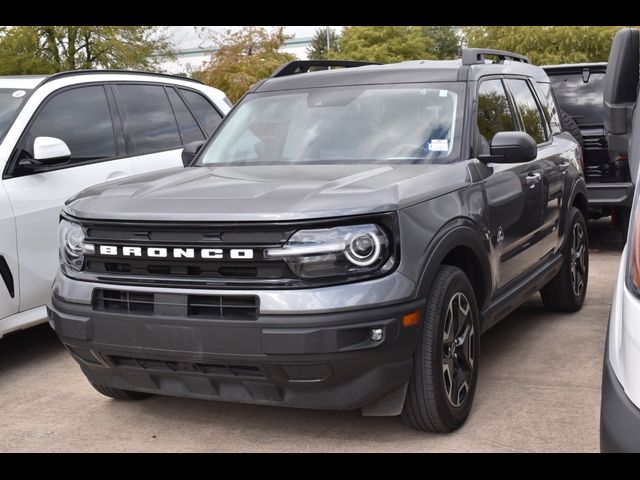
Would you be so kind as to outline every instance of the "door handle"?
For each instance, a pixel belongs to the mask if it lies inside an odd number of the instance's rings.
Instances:
[[[567,161],[561,161],[558,165],[560,170],[563,175],[567,174],[569,168],[571,164],[571,162]]]
[[[529,188],[533,189],[541,179],[541,174],[538,172],[529,172],[526,177],[526,182],[529,187]]]
[[[106,179],[107,182],[122,178],[128,175],[126,174],[128,173],[121,171],[116,171],[109,173],[109,174]]]

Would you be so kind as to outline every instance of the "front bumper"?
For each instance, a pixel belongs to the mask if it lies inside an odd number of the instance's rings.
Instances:
[[[629,400],[616,376],[610,363],[607,347],[605,352],[603,372],[600,429],[600,450],[604,453],[627,452],[640,452],[640,410]]]
[[[110,387],[151,393],[227,401],[324,409],[354,409],[364,407],[403,387],[410,377],[419,326],[403,327],[402,316],[416,310],[423,311],[424,301],[406,301],[394,305],[318,313],[292,312],[288,314],[260,314],[256,320],[246,321],[196,319],[166,315],[136,315],[95,311],[91,304],[73,303],[56,295],[56,288],[48,310],[50,324],[78,362],[90,382]],[[382,329],[382,341],[371,340],[371,329]]]
[[[634,187],[631,182],[621,183],[604,183],[590,182],[586,184],[589,206],[625,206],[630,207],[632,204]]]

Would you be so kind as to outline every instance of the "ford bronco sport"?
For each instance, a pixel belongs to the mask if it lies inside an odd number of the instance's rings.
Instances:
[[[146,174],[86,189],[65,204],[60,225],[60,266],[49,307],[50,323],[97,391],[120,400],[160,394],[272,405],[332,409],[361,409],[365,415],[399,415],[417,429],[444,432],[456,429],[467,419],[473,400],[481,361],[480,335],[539,290],[548,309],[571,312],[581,309],[587,288],[588,248],[585,220],[587,201],[577,141],[562,130],[547,74],[522,56],[502,51],[468,49],[456,61],[414,61],[385,65],[365,65],[354,62],[297,61],[284,66],[267,79],[253,86],[187,167],[169,174]],[[351,67],[311,72],[315,66]]]

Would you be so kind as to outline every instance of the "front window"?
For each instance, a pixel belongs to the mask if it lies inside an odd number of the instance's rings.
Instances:
[[[421,84],[367,85],[315,88],[311,89],[250,94],[245,98],[218,132],[200,159],[198,165],[230,165],[364,163],[448,163],[459,159],[463,101],[463,90],[458,83]]]
[[[0,141],[3,139],[14,120],[17,113],[27,96],[28,90],[16,88],[0,88]]]

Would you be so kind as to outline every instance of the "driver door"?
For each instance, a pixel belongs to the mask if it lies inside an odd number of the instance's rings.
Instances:
[[[543,221],[544,211],[542,171],[538,162],[535,160],[530,162],[511,164],[500,164],[490,163],[481,165],[487,202],[490,230],[490,238],[493,254],[496,288],[503,287],[531,268],[540,260],[542,253],[542,244],[536,236]],[[507,93],[502,79],[492,78],[481,82],[478,89],[477,136],[475,143],[477,154],[488,154],[492,138],[498,132],[519,130],[519,120],[511,98]]]

